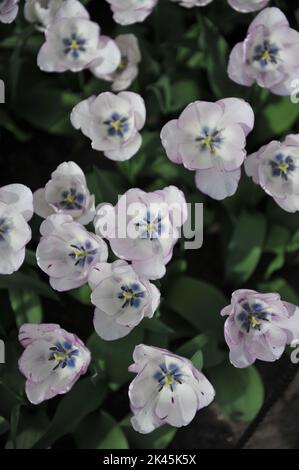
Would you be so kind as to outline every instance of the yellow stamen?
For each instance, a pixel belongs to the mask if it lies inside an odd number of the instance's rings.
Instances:
[[[173,384],[174,383],[174,379],[172,374],[166,374],[165,379],[165,384],[169,386]]]
[[[57,352],[55,353],[54,354],[54,359],[56,362],[60,362],[66,360],[68,358],[68,354],[65,352]]]
[[[266,50],[263,52],[262,59],[265,60],[267,62],[271,60],[271,56],[268,50]]]
[[[287,173],[289,166],[287,163],[283,162],[278,165],[279,170],[283,172],[283,173]]]
[[[76,40],[72,40],[71,45],[70,43],[70,48],[73,50],[77,50],[79,49],[79,45],[77,41]]]
[[[252,327],[254,328],[259,325],[260,325],[260,322],[253,314],[250,318],[250,322]]]
[[[121,128],[121,124],[119,120],[115,121],[112,121],[111,123],[111,127],[117,131],[119,131]]]

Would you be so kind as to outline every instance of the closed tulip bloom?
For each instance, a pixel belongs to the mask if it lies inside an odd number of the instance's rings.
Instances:
[[[73,219],[84,225],[86,225],[92,221],[95,215],[95,198],[90,193],[87,186],[85,175],[79,166],[74,162],[64,162],[58,166],[56,170],[52,173],[50,181],[46,184],[45,188],[38,189],[34,194],[34,209],[35,213],[44,218],[55,213],[66,214],[71,215]]]

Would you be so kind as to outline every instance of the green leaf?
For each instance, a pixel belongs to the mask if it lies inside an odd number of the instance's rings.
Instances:
[[[196,369],[201,370],[202,370],[204,362],[203,355],[202,351],[199,350],[191,357],[191,361]]]
[[[126,182],[122,176],[114,172],[108,170],[104,170],[94,167],[93,172],[87,175],[87,182],[90,192],[95,195],[97,203],[107,202],[112,204],[116,203],[118,199],[118,195],[122,195],[126,191],[127,187]]]
[[[268,266],[265,275],[266,280],[276,271],[283,267],[285,259],[285,254],[290,237],[289,231],[284,227],[276,225],[270,228],[270,232],[266,240],[265,247],[265,252],[269,252],[274,254],[275,256]]]
[[[221,348],[222,344],[219,344],[220,341],[216,338],[213,332],[209,333],[207,333],[195,336],[195,337],[185,343],[176,350],[177,354],[184,357],[191,358],[199,349],[202,353],[205,368],[209,368],[221,364],[226,356],[225,352]]]
[[[263,215],[258,213],[252,214],[245,211],[242,212],[236,225],[229,245],[226,263],[226,278],[235,284],[242,284],[248,280],[256,269],[262,253],[266,231],[266,221]]]
[[[42,320],[42,308],[40,300],[38,296],[35,292],[29,290],[19,289],[9,289],[9,295],[11,306],[16,316],[16,323],[18,327],[25,323],[40,323]]]
[[[299,116],[299,106],[292,103],[289,97],[275,97],[275,102],[267,105],[264,109],[263,113],[263,117],[265,118],[267,123],[273,134],[279,136],[289,130],[297,120]]]
[[[167,448],[173,439],[177,431],[177,429],[167,425],[165,425],[149,434],[144,435],[139,433],[135,431],[130,424],[124,422],[123,426],[130,445],[130,448],[135,449],[162,449]]]
[[[144,330],[141,325],[136,328],[126,337],[118,340],[117,343],[103,340],[95,333],[92,334],[87,343],[87,347],[91,351],[92,357],[94,362],[98,363],[99,367],[104,370],[107,374],[110,385],[113,389],[116,389],[127,382],[133,376],[128,372],[128,368],[132,361],[133,351],[136,345],[143,343],[144,334]]]
[[[86,305],[90,306],[91,304],[90,295],[91,297],[91,290],[88,285],[87,285],[82,286],[82,287],[68,291],[68,294],[73,298],[83,304]]]
[[[167,287],[165,301],[168,307],[175,311],[180,315],[198,330],[202,332],[210,330],[219,335],[223,336],[223,322],[220,313],[221,309],[229,303],[221,292],[211,285],[190,277],[184,276],[169,283]]]
[[[209,378],[216,391],[216,401],[224,414],[231,419],[238,421],[252,421],[259,411],[263,403],[264,397],[264,388],[259,374],[254,366],[243,369],[234,368],[230,363],[226,363],[209,370]]]
[[[45,410],[37,409],[30,409],[22,407],[19,419],[18,427],[18,431],[16,437],[16,444],[14,448],[13,442],[10,438],[6,445],[6,449],[11,449],[15,448],[20,449],[31,449],[42,436],[49,425],[49,419],[46,414]]]
[[[296,291],[289,285],[285,279],[279,277],[267,282],[261,283],[258,286],[258,290],[265,293],[270,292],[276,292],[280,294],[283,300],[294,304],[299,306],[299,297]]]
[[[0,436],[4,434],[9,430],[10,426],[8,421],[2,416],[0,416]]]
[[[69,393],[62,398],[56,410],[54,417],[45,433],[34,446],[34,448],[47,448],[54,442],[66,434],[74,432],[83,419],[90,413],[99,408],[105,397],[107,389],[105,383],[100,381],[93,383],[88,377],[78,382]]]
[[[123,431],[116,421],[108,413],[101,411],[97,411],[83,420],[74,435],[77,445],[79,449],[105,449],[109,450],[114,449],[127,449],[129,448],[127,439]]]
[[[17,272],[11,275],[0,275],[0,289],[27,289],[32,291],[40,295],[53,300],[59,301],[59,298],[49,285],[38,279],[20,272]]]

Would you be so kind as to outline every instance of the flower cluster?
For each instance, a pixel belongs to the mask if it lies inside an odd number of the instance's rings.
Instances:
[[[255,82],[261,87],[269,89],[274,93],[278,95],[290,95],[292,90],[291,85],[293,80],[298,77],[299,67],[299,61],[298,57],[299,47],[299,33],[290,27],[287,19],[280,9],[276,8],[267,8],[258,14],[249,27],[246,39],[235,46],[231,53],[228,68],[228,73],[230,78],[241,85],[250,86]]]
[[[18,8],[19,10],[18,4],[19,0],[1,0],[0,3],[0,22],[5,23],[12,23],[15,19],[18,13]]]
[[[19,335],[19,341],[25,349],[19,361],[19,369],[26,378],[26,394],[29,400],[33,404],[38,404],[59,394],[64,394],[68,392],[81,375],[85,374],[88,368],[90,361],[90,352],[78,337],[60,328],[60,326],[55,324],[25,324],[20,328]]]
[[[19,269],[23,263],[25,258],[25,246],[31,239],[31,230],[27,222],[30,220],[33,214],[33,200],[32,193],[29,188],[21,184],[11,184],[0,188],[0,274],[11,274]]]
[[[103,151],[104,155],[111,160],[122,161],[132,158],[138,151],[142,143],[142,139],[139,132],[143,127],[145,123],[146,113],[144,102],[141,96],[132,92],[121,92],[117,95],[109,92],[100,93],[99,97],[93,96],[81,102],[74,107],[71,116],[71,122],[75,129],[80,129],[88,137],[92,140],[92,149]]]
[[[254,121],[253,111],[249,104],[238,98],[227,98],[213,103],[200,101],[189,104],[177,119],[172,120],[165,125],[161,132],[161,139],[168,157],[173,163],[182,164],[188,169],[196,171],[195,179],[197,187],[204,193],[215,199],[221,200],[234,194],[237,188],[241,173],[240,168],[246,156],[245,148],[246,137],[253,127]]]
[[[189,424],[198,410],[209,405],[214,399],[215,392],[211,384],[201,372],[194,367],[191,361],[163,349],[141,345],[137,345],[133,354],[134,363],[129,367],[129,371],[138,374],[129,386],[129,394],[133,416],[131,420],[133,428],[140,433],[149,433],[164,424],[169,424],[175,427],[181,427]]]
[[[224,332],[226,341],[230,349],[230,360],[235,367],[244,368],[254,363],[256,359],[272,362],[280,358],[284,351],[287,344],[299,339],[299,307],[281,300],[280,296],[276,293],[268,293],[264,294],[251,290],[242,289],[234,292],[232,296],[231,304],[223,309],[221,314],[228,317],[225,323]]]
[[[159,0],[107,0],[111,7],[113,13],[113,17],[116,22],[122,25],[130,25],[135,23],[142,22],[150,15],[157,4]],[[228,0],[229,5],[234,9],[239,12],[245,13],[252,12],[262,9],[268,4],[269,0]],[[203,7],[211,3],[214,0],[170,0],[173,2],[177,3],[183,7],[188,8],[199,7]]]

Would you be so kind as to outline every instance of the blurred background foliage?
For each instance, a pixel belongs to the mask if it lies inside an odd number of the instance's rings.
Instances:
[[[248,138],[248,154],[273,139],[283,139],[286,134],[298,131],[299,105],[292,104],[289,98],[277,97],[257,87],[240,87],[228,79],[226,71],[228,55],[233,45],[244,38],[248,26],[254,15],[237,13],[223,0],[215,0],[208,7],[186,10],[166,0],[161,0],[151,16],[144,23],[128,27],[121,27],[113,22],[109,6],[104,0],[86,1],[93,20],[99,22],[103,33],[114,37],[120,33],[131,32],[137,35],[142,52],[140,72],[131,89],[144,97],[148,113],[146,126],[142,132],[143,144],[139,153],[128,162],[116,163],[107,160],[101,153],[91,150],[89,141],[71,127],[69,117],[72,107],[82,99],[109,89],[109,84],[96,79],[88,73],[43,74],[36,65],[36,57],[44,37],[25,21],[21,12],[13,26],[0,26],[0,76],[6,84],[6,104],[0,106],[1,146],[0,176],[2,184],[21,182],[34,190],[44,185],[58,164],[66,160],[75,160],[86,173],[90,189],[96,196],[96,202],[116,202],[117,195],[134,186],[150,191],[172,184],[183,190],[188,202],[204,202],[204,245],[197,251],[184,251],[182,242],[177,245],[165,277],[156,283],[162,292],[162,303],[154,319],[144,321],[127,337],[112,343],[103,341],[93,332],[92,320],[93,314],[87,286],[61,295],[51,290],[47,278],[36,266],[34,250],[38,241],[40,219],[36,217],[32,220],[33,239],[27,251],[26,262],[18,273],[0,277],[1,307],[0,336],[6,343],[6,365],[0,365],[0,443],[7,448],[163,448],[169,446],[176,433],[175,429],[164,427],[147,436],[138,435],[130,426],[127,387],[131,376],[127,371],[135,344],[141,343],[168,348],[193,360],[197,368],[202,368],[216,389],[216,408],[230,420],[249,422],[255,417],[264,400],[264,369],[274,367],[269,363],[260,371],[254,366],[244,370],[235,369],[228,363],[228,353],[223,336],[223,321],[218,312],[228,304],[232,290],[243,287],[279,292],[284,299],[299,304],[298,277],[299,253],[299,214],[287,214],[281,209],[243,174],[237,194],[221,202],[214,201],[201,194],[195,187],[192,173],[169,162],[160,143],[159,132],[165,122],[178,115],[189,102],[196,100],[215,100],[230,96],[243,97],[253,106],[256,118],[255,128]],[[89,375],[82,378],[66,396],[58,397],[36,407],[29,404],[24,395],[24,380],[18,371],[17,362],[21,349],[17,340],[17,328],[25,322],[43,322],[58,322],[64,328],[80,336],[91,350],[93,359]],[[299,29],[299,12],[291,2],[281,0],[270,2],[283,10],[294,28]],[[200,433],[200,412],[197,429]],[[177,432],[188,433],[188,428]]]

